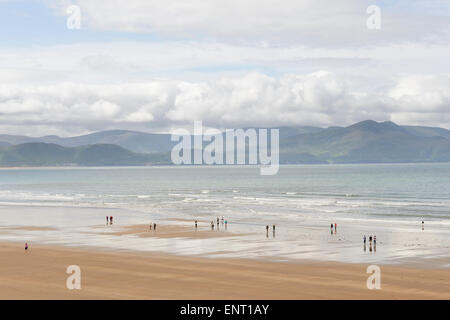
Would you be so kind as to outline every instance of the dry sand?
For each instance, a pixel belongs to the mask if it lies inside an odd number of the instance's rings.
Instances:
[[[182,257],[151,253],[111,252],[36,245],[32,244],[29,251],[25,252],[22,244],[2,243],[0,247],[0,299],[450,299],[450,269],[426,269],[386,266],[382,266],[381,290],[369,290],[366,286],[366,265],[319,262],[283,263],[237,259],[213,259],[193,257]],[[77,265],[81,268],[82,290],[71,290],[66,289],[66,280],[69,275],[65,273],[68,265]]]

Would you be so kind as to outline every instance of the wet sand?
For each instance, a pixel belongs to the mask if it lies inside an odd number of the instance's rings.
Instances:
[[[176,238],[199,239],[230,237],[242,236],[246,234],[239,234],[227,232],[223,226],[221,229],[217,230],[215,225],[215,231],[209,229],[201,228],[197,228],[197,230],[193,227],[184,226],[176,225],[157,225],[157,229],[155,231],[152,226],[151,231],[149,225],[133,225],[129,226],[122,227],[120,231],[110,233],[113,235],[121,236],[122,235],[135,235],[144,238],[154,237],[157,238]]]
[[[31,231],[52,231],[57,230],[56,228],[46,227],[27,226],[20,226],[16,227],[0,227],[0,230],[14,230]]]
[[[419,267],[450,268],[448,229],[446,225],[427,223],[424,232],[420,224],[412,225],[405,222],[395,224],[384,221],[337,221],[338,233],[330,234],[330,225],[320,220],[308,221],[300,220],[295,224],[273,222],[277,227],[275,236],[270,228],[268,235],[265,230],[266,224],[273,225],[265,221],[254,222],[229,216],[227,231],[221,223],[218,229],[211,230],[210,222],[217,218],[203,216],[188,218],[182,216],[173,218],[169,215],[143,214],[142,212],[117,208],[5,205],[0,205],[0,242],[34,243],[74,247],[102,248],[106,250],[123,250],[153,252],[161,252],[178,255],[196,255],[219,258],[255,258],[286,261],[308,260],[368,264],[397,264]],[[377,235],[377,251],[370,252],[369,246],[364,252],[362,239],[364,235]],[[106,225],[105,216],[114,216],[114,225]],[[151,222],[157,223],[157,232],[150,231],[147,225]],[[194,226],[194,219],[198,219],[198,228],[196,233]]]
[[[382,266],[381,290],[369,290],[366,286],[368,275],[366,271],[367,265],[324,262],[283,263],[257,260],[235,259],[213,259],[194,257],[183,257],[164,254],[90,250],[32,244],[29,251],[25,252],[22,244],[0,243],[0,299],[450,299],[450,269],[434,269]],[[67,276],[66,270],[69,265],[78,265],[81,269],[81,290],[67,290],[66,285]]]

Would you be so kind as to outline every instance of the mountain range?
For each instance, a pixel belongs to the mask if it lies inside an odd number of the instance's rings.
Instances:
[[[297,135],[288,137],[280,143],[280,157],[284,163],[298,163],[307,162],[328,163],[380,163],[425,162],[445,162],[450,161],[450,130],[438,128],[416,127],[409,126],[405,127],[397,125],[392,122],[377,122],[369,120],[346,127],[332,127],[316,132]],[[298,156],[300,151],[303,156]]]
[[[432,127],[400,126],[392,122],[377,122],[368,120],[345,127],[331,127],[327,128],[309,127],[280,127],[280,163],[286,164],[355,163],[450,162],[450,130]],[[170,134],[147,133],[123,130],[110,130],[79,136],[66,138],[56,136],[32,137],[0,134],[0,166],[103,166],[171,164],[170,153],[176,142],[172,142]]]

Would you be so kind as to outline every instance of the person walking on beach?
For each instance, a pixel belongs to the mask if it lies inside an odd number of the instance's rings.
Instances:
[[[149,230],[152,230],[152,223],[150,223],[149,228]]]
[[[217,217],[217,225],[219,225],[219,217]]]
[[[153,230],[156,231],[156,223],[154,223],[153,226]]]
[[[363,240],[364,241],[364,245],[366,245],[366,235],[364,235]]]
[[[225,220],[225,230],[227,230],[227,220]]]
[[[24,248],[26,252],[28,249],[28,243],[25,243],[25,247]]]
[[[374,241],[373,239],[374,243],[374,246],[376,246],[376,234],[374,237]]]
[[[197,220],[195,220],[195,229],[197,229]]]
[[[114,224],[113,223],[113,218],[114,217],[110,216],[110,225]]]
[[[336,223],[334,224],[335,234],[337,231],[337,224]]]
[[[106,223],[108,226],[109,222],[109,218],[110,217],[106,216]]]
[[[214,223],[215,222],[211,221],[211,229],[214,230]]]

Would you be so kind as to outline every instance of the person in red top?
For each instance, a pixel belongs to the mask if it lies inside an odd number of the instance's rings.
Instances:
[[[113,218],[114,217],[110,216],[110,223],[112,226],[113,222]]]

